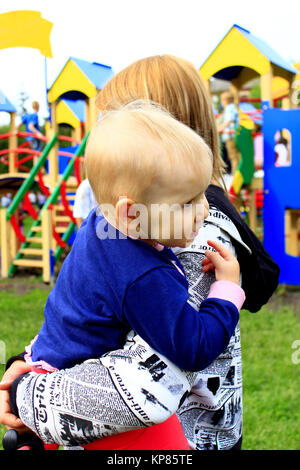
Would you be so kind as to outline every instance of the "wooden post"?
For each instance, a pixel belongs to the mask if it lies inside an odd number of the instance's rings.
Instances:
[[[230,90],[234,97],[234,102],[238,107],[239,103],[239,88],[238,81],[233,79],[230,84]]]
[[[286,253],[293,256],[299,256],[299,251],[298,228],[298,210],[287,209],[285,213],[285,227],[286,249]]]
[[[263,179],[261,178],[253,178],[251,183],[249,187],[249,225],[252,231],[255,233],[257,226],[257,217],[256,202],[255,193],[256,195],[256,190],[262,190],[263,188]]]
[[[51,267],[50,252],[51,248],[52,230],[52,215],[50,210],[45,210],[41,212],[42,236],[42,250],[43,272],[43,281],[47,283],[50,282],[51,274]]]
[[[255,233],[257,224],[257,217],[256,204],[255,191],[250,185],[249,192],[249,225],[252,231]]]
[[[81,122],[80,125],[76,128],[72,129],[72,137],[77,141],[75,142],[80,143],[82,139],[82,133]],[[80,159],[79,170],[81,179],[82,181],[85,177],[85,169],[83,161],[82,162],[81,157],[79,157]]]
[[[81,126],[76,127],[78,128],[73,128],[72,131],[72,138],[76,140],[77,143],[80,143],[81,139]]]
[[[291,107],[291,100],[289,96],[282,98],[282,104],[281,108],[284,110],[289,110]]]
[[[9,238],[10,240],[10,222],[6,220],[6,209],[0,209],[1,225],[1,273],[4,278],[8,277],[8,273],[11,262],[11,256]]]
[[[9,230],[9,240],[10,254],[10,258],[11,260],[15,259],[16,256],[20,245],[20,243],[17,238],[16,234],[10,222],[8,222]],[[18,222],[19,224],[19,219],[18,212],[16,213]]]
[[[292,105],[291,94],[291,83],[289,80],[289,92],[288,96],[284,97],[282,100],[282,104],[281,108],[284,110],[288,110],[291,109]]]
[[[273,107],[272,89],[273,71],[271,64],[270,67],[270,71],[265,74],[261,76],[261,81],[260,79],[261,85],[261,101],[264,102],[269,102],[269,107]]]
[[[58,145],[56,144],[52,149],[49,154],[48,158],[49,166],[49,182],[50,190],[53,191],[58,181]],[[54,134],[57,132],[56,111],[56,103],[54,102],[52,103],[51,104],[51,116],[52,124],[50,129],[49,130],[49,139],[53,138]]]
[[[15,149],[17,146],[17,141],[16,128],[15,123],[16,113],[11,113],[10,132],[15,134],[9,137],[9,150]],[[13,173],[16,171],[18,171],[18,167],[15,167],[15,152],[10,151],[9,154],[9,164],[8,169],[9,173]]]
[[[97,121],[97,113],[96,100],[96,96],[94,96],[89,98],[89,123],[90,127],[89,130],[91,130],[95,125]]]
[[[48,155],[49,169],[49,184],[51,193],[52,193],[57,184],[59,176],[58,159],[58,143],[52,149]],[[58,131],[58,128],[56,118],[56,101],[51,104],[51,127],[48,132],[49,136],[49,139],[53,138],[54,134]],[[56,248],[56,242],[52,234],[52,224],[51,226],[51,239],[52,249],[55,250]],[[44,282],[49,282],[48,280]],[[54,212],[53,215],[54,218]]]
[[[295,78],[295,75],[294,75],[288,79],[289,86],[288,95],[288,96],[283,98],[282,101],[282,109],[286,109],[286,110],[290,109],[297,108],[297,102],[293,99],[294,91],[293,86]]]
[[[85,131],[85,135],[90,129],[90,105],[89,98],[86,98],[85,103],[86,103],[85,110],[85,121],[84,125]]]

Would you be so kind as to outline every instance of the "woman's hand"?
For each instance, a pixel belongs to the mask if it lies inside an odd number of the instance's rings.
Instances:
[[[13,429],[20,433],[31,431],[26,427],[24,425],[22,421],[13,414],[12,415],[9,399],[9,393],[11,386],[12,382],[20,375],[31,370],[31,367],[23,361],[17,359],[9,368],[5,373],[0,384],[0,423],[7,427],[9,429]]]

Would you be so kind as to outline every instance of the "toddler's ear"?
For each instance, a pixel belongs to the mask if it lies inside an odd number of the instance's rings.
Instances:
[[[121,197],[118,201],[116,205],[116,220],[119,227],[125,228],[127,229],[128,224],[133,217],[129,215],[130,208],[134,203],[134,201],[126,197]]]

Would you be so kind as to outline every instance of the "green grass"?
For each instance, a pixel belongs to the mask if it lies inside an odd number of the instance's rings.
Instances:
[[[299,380],[300,364],[293,363],[292,355],[295,351],[292,347],[293,342],[300,339],[300,318],[296,317],[293,308],[289,305],[282,305],[278,310],[272,311],[270,307],[264,307],[258,314],[253,314],[243,311],[241,315],[241,329],[244,391],[244,437],[243,448],[251,450],[300,450],[300,433]]]
[[[296,316],[295,298],[300,305],[300,292],[293,293],[293,296],[280,296],[280,290],[274,301],[256,314],[251,314],[246,311],[241,311],[241,323],[244,393],[244,421],[243,450],[300,450],[300,431],[299,380],[300,364],[293,364],[292,359],[293,350],[291,345],[296,339],[300,340],[300,318]],[[0,340],[4,341],[6,348],[6,359],[24,350],[24,346],[34,337],[43,321],[43,310],[50,288],[43,285],[36,279],[24,279],[17,278],[0,282],[0,306],[1,332]],[[0,440],[6,430],[0,424]],[[0,370],[1,377],[5,368],[2,363]]]
[[[24,351],[24,347],[34,338],[43,322],[44,317],[43,313],[44,307],[50,288],[44,287],[40,288],[40,283],[35,279],[22,280],[18,279],[0,281],[0,336],[1,344],[5,346],[5,349],[1,348],[1,352],[0,357],[1,361],[0,368],[0,376],[2,377],[5,367],[3,362],[12,356]],[[1,424],[0,426],[0,449],[2,449],[2,439],[5,429]]]

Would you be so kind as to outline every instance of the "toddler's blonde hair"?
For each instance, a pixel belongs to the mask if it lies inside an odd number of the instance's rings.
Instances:
[[[161,176],[166,173],[172,177],[172,169],[181,164],[191,168],[193,177],[199,180],[199,188],[205,175],[211,178],[212,170],[212,155],[211,151],[203,139],[187,126],[173,118],[167,111],[157,104],[147,101],[139,100],[121,107],[103,113],[101,119],[92,130],[88,140],[85,154],[87,175],[98,203],[115,205],[120,197],[127,197],[139,203],[147,204],[151,203],[153,186],[162,182]],[[174,181],[175,188],[178,182]]]

